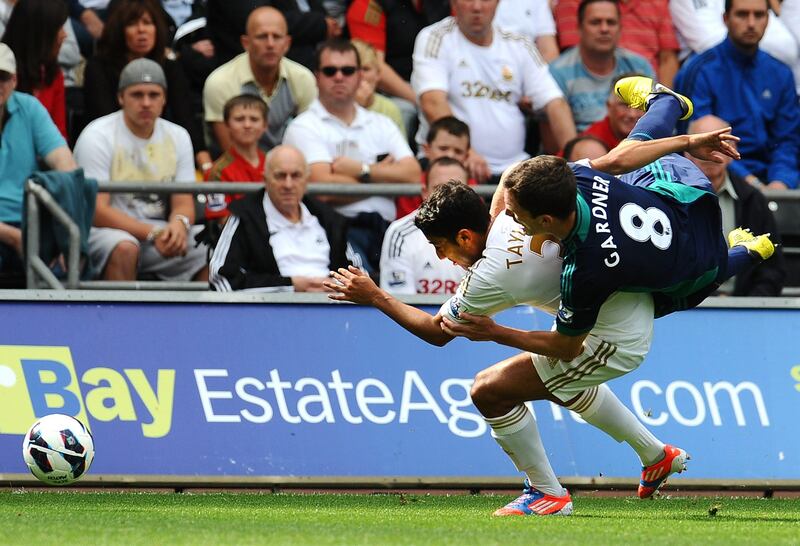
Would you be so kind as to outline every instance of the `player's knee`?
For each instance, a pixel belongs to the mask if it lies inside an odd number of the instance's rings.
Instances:
[[[483,370],[477,374],[470,391],[470,395],[475,406],[480,410],[490,409],[497,402],[497,392],[494,380],[494,374],[487,370]]]

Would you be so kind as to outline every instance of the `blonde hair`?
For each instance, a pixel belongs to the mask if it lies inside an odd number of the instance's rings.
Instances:
[[[358,39],[354,39],[350,41],[357,51],[360,58],[362,66],[372,66],[377,68],[379,65],[378,55],[374,47],[363,40]]]

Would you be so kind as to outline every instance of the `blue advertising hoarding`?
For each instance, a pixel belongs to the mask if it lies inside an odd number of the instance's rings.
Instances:
[[[4,303],[0,339],[0,473],[26,473],[20,450],[23,434],[37,417],[50,413],[70,413],[90,424],[98,451],[91,474],[254,477],[259,476],[362,477],[370,476],[505,477],[517,474],[469,400],[469,388],[475,372],[516,352],[494,344],[455,340],[443,348],[428,346],[373,309],[347,305],[107,303],[61,303]],[[799,311],[790,309],[718,309],[702,308],[658,319],[652,350],[640,369],[611,383],[610,387],[658,437],[692,453],[691,478],[800,479],[800,435],[796,434],[800,403],[800,350],[796,341]],[[552,465],[560,476],[637,477],[639,464],[635,453],[554,404],[538,402],[533,405]],[[498,315],[499,322],[526,329],[550,329],[551,317],[521,306]]]

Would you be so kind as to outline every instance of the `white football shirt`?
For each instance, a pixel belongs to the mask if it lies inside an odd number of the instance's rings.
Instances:
[[[478,315],[492,315],[516,305],[527,304],[555,316],[560,303],[561,247],[556,241],[542,236],[531,237],[524,234],[523,228],[503,212],[496,218],[490,229],[483,257],[471,267],[462,281],[455,295],[442,305],[439,314],[458,323],[462,312]],[[626,347],[628,351],[638,351],[643,358],[648,349],[653,330],[654,310],[652,296],[648,293],[615,292],[602,306],[596,324],[590,333],[607,341]]]
[[[549,5],[549,0],[515,0],[499,2],[494,19],[494,24],[506,31],[523,34],[534,40],[541,36],[556,36],[556,30],[555,23]]]
[[[552,314],[557,311],[560,298],[561,246],[554,240],[540,236],[533,238],[524,234],[523,228],[506,214],[500,214],[490,228],[483,256],[468,271],[454,296],[442,306],[440,314],[458,322],[461,311],[479,315],[492,315],[507,308],[521,304],[529,304]]]
[[[461,280],[464,276],[465,270],[451,261],[439,259],[433,246],[414,223],[417,210],[392,223],[388,228],[384,237],[380,262],[380,284],[383,289],[393,294],[454,294]]]
[[[531,99],[535,110],[543,109],[550,101],[564,96],[530,38],[494,28],[492,44],[487,47],[478,46],[467,40],[458,28],[453,17],[448,18],[422,29],[416,38],[413,56],[414,67],[411,78],[411,84],[417,96],[433,90],[445,91],[454,115],[469,125],[472,130],[472,147],[486,159],[493,173],[499,174],[510,165],[528,157],[524,150],[526,129],[524,116],[517,105],[525,95]],[[420,111],[420,129],[417,134],[417,142],[423,144],[429,127]]]

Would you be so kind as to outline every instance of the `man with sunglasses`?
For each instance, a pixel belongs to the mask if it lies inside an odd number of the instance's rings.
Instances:
[[[44,107],[31,95],[16,92],[16,63],[14,54],[6,44],[0,43],[0,150],[6,150],[0,156],[0,273],[20,273],[19,283],[24,284],[21,275],[23,268],[21,259],[22,253],[22,235],[21,231],[23,190],[24,182],[34,171],[39,170],[38,158],[42,158],[48,167],[60,171],[71,171],[77,167],[69,148]]]
[[[310,167],[310,181],[346,184],[385,182],[419,184],[421,170],[399,128],[387,117],[367,110],[358,105],[355,98],[360,82],[360,60],[356,49],[349,41],[335,39],[322,43],[315,58],[315,71],[319,93],[318,99],[289,125],[283,143],[295,146],[302,151]],[[349,243],[364,261],[360,265],[370,272],[377,272],[383,235],[396,213],[394,201],[386,197],[355,198],[339,196],[327,199],[342,214],[350,219]]]

